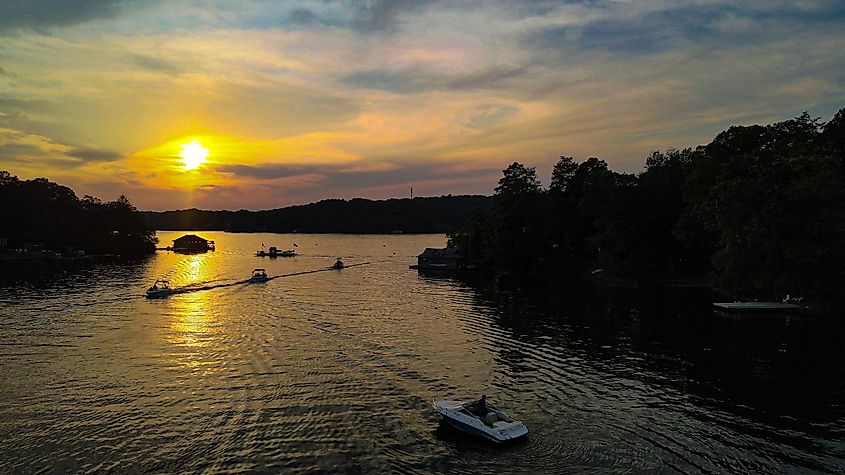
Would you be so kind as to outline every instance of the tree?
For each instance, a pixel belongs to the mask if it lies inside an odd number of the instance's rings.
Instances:
[[[560,158],[553,168],[549,188],[553,193],[562,193],[566,191],[579,166],[577,165],[572,156],[560,156]]]
[[[845,167],[845,108],[841,108],[828,123],[823,126],[822,138],[824,143],[834,157],[838,157],[842,166]]]
[[[528,194],[541,192],[541,186],[536,174],[536,169],[533,167],[527,167],[519,162],[514,162],[503,171],[503,177],[498,181],[498,185],[494,190],[497,195],[504,196],[519,196]]]

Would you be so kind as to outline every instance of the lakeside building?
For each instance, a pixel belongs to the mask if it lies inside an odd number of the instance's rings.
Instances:
[[[426,248],[418,257],[417,269],[429,269],[452,270],[457,270],[462,268],[464,264],[464,256],[458,254],[456,250],[451,248]]]
[[[204,252],[215,249],[214,241],[207,240],[197,235],[192,234],[188,234],[173,240],[172,250],[178,252]]]

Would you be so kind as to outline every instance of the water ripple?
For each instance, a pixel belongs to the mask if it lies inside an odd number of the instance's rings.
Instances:
[[[564,305],[557,311],[538,308],[510,291],[452,277],[420,275],[407,269],[410,258],[424,248],[443,245],[444,236],[380,236],[252,235],[201,233],[216,241],[219,252],[187,256],[163,252],[148,260],[103,265],[0,287],[0,473],[105,472],[466,473],[651,473],[844,472],[843,370],[826,366],[827,378],[817,379],[780,355],[785,347],[802,362],[843,356],[836,331],[819,350],[780,333],[719,322],[662,321],[652,326],[647,309],[622,307],[617,314]],[[443,426],[428,406],[432,398],[474,398],[483,393],[527,423],[530,438],[513,446],[495,447]],[[273,276],[328,267],[338,255],[348,263],[371,262],[368,266],[188,292],[160,300],[143,299],[142,290],[158,277],[189,289],[241,281],[257,266]],[[283,246],[298,242],[300,255],[292,259],[260,259],[252,256],[261,242]],[[177,233],[161,233],[165,243]],[[769,398],[755,396],[768,388]]]

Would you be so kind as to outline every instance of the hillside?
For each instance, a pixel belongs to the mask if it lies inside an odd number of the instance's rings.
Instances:
[[[492,197],[474,195],[450,196],[379,200],[357,199],[348,200],[332,199],[309,204],[262,211],[209,211],[194,209],[160,212],[142,212],[151,228],[162,230],[220,230],[233,232],[322,233],[351,233],[374,234],[401,231],[405,233],[442,233],[453,232],[469,222],[476,211],[489,208],[492,204]]]

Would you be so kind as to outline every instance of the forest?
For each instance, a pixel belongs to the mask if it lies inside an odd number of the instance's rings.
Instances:
[[[124,195],[113,201],[105,202],[87,195],[80,199],[70,188],[56,184],[44,178],[21,180],[6,171],[0,171],[0,238],[5,238],[7,249],[15,249],[30,245],[38,245],[50,250],[59,251],[81,250],[93,254],[111,253],[124,255],[150,253],[155,251],[155,231],[149,227],[141,214]]]
[[[409,199],[370,200],[357,198],[349,200],[331,199],[309,204],[262,211],[207,211],[194,209],[160,212],[143,212],[151,228],[162,230],[220,230],[232,232],[327,233],[383,234],[396,232],[411,233],[443,233],[454,232],[469,221],[476,211],[489,208],[494,200],[490,197],[473,195],[455,196],[448,195],[439,197],[420,197]]]
[[[578,163],[570,156],[561,156],[553,169],[548,189],[541,186],[534,168],[515,162],[506,168],[495,190],[493,207],[475,215],[469,224],[449,237],[450,245],[471,259],[502,272],[537,274],[579,274],[636,285],[700,282],[719,286],[739,296],[781,299],[787,294],[806,297],[826,305],[842,302],[845,289],[845,165],[845,108],[826,123],[807,114],[770,125],[734,126],[718,134],[709,144],[682,150],[653,151],[646,159],[644,170],[636,174],[612,172],[605,161],[592,157]]]

